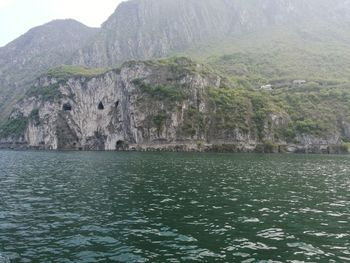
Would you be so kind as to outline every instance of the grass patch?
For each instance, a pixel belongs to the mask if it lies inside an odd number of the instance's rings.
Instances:
[[[62,66],[55,68],[51,69],[45,74],[46,76],[54,78],[58,80],[58,82],[64,82],[68,80],[70,78],[75,76],[76,77],[95,77],[100,75],[106,72],[106,69],[98,68],[90,68],[75,66],[66,65],[62,65]]]
[[[23,135],[28,123],[28,118],[22,116],[15,119],[10,119],[3,123],[2,124],[0,127],[0,137],[2,138],[15,137],[19,137]]]
[[[158,100],[165,100],[169,102],[176,102],[183,101],[186,97],[184,92],[177,87],[174,86],[158,85],[153,86],[149,84],[147,84],[143,81],[139,79],[135,79],[132,83],[141,90],[141,92],[148,94],[151,97]]]
[[[27,91],[26,96],[27,97],[34,97],[39,98],[44,101],[53,101],[62,97],[62,95],[60,91],[59,90],[59,84],[57,83],[52,85],[46,86],[33,86]]]

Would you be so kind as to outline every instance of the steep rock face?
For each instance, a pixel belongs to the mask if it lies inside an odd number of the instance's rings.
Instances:
[[[350,123],[344,120],[340,120],[340,125],[342,133],[343,138],[347,141],[350,141]]]
[[[10,123],[24,120],[25,125],[17,137],[10,133],[2,142],[3,146],[13,143],[21,145],[25,144],[29,147],[51,149],[117,150],[133,148],[141,149],[152,148],[171,148],[203,150],[215,144],[227,144],[231,143],[245,148],[254,147],[260,140],[252,119],[248,115],[244,117],[251,126],[249,130],[243,130],[238,127],[226,124],[224,119],[219,114],[220,109],[211,98],[210,90],[230,89],[227,80],[213,73],[203,66],[184,58],[179,58],[171,61],[145,62],[130,62],[123,65],[120,69],[112,70],[102,74],[93,76],[70,76],[65,79],[49,76],[41,77],[25,99],[17,105],[10,118]],[[283,128],[288,121],[273,113],[267,120],[264,126],[264,133],[266,137],[274,135],[274,129]]]
[[[314,25],[321,24],[333,25],[345,24],[349,21],[350,5],[348,1],[339,1],[335,4],[330,0],[254,0],[250,1],[234,0],[161,0],[131,0],[122,3],[103,25],[94,42],[80,50],[72,62],[76,64],[97,67],[116,65],[130,59],[145,59],[161,57],[202,44],[214,43],[229,37],[233,38],[241,35],[282,26],[285,30],[293,28],[304,28],[310,24]]]
[[[113,70],[101,75],[92,77],[72,77],[63,82],[59,82],[56,78],[43,77],[36,83],[36,87],[52,88],[54,86],[59,89],[59,96],[51,100],[44,100],[41,96],[24,99],[12,114],[10,118],[28,117],[28,123],[25,130],[24,139],[30,146],[54,149],[79,149],[112,150],[124,147],[128,144],[145,144],[166,142],[170,143],[186,139],[191,137],[179,135],[184,119],[183,114],[190,105],[196,102],[198,95],[203,93],[207,87],[220,87],[222,80],[219,76],[211,75],[202,75],[192,71],[180,73],[172,72],[168,66],[152,65],[130,62],[118,70]],[[198,105],[203,112],[207,110],[206,105]],[[36,118],[31,118],[33,110],[38,112]],[[186,60],[180,63],[191,63]],[[189,66],[197,68],[196,64]]]
[[[126,63],[120,68],[101,73],[89,74],[75,70],[75,74],[48,75],[41,77],[29,91],[24,99],[17,104],[5,128],[0,131],[0,147],[55,149],[108,150],[144,150],[151,149],[217,151],[275,151],[328,152],[329,145],[341,143],[340,135],[335,133],[323,138],[306,134],[297,134],[292,145],[287,143],[288,139],[285,134],[291,126],[291,120],[287,113],[276,105],[267,106],[256,92],[237,91],[228,80],[214,73],[206,67],[185,58],[178,58],[167,60]]]
[[[81,47],[82,43],[86,43],[97,33],[97,29],[90,28],[76,21],[70,20],[56,20],[41,26],[32,29],[20,37],[4,47],[0,48],[0,111],[4,114],[8,109],[9,103],[23,95],[23,87],[32,82],[38,75],[49,68],[67,63],[77,49]]]

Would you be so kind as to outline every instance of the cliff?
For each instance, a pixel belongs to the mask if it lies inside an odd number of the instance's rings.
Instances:
[[[236,87],[228,80],[206,66],[192,61],[186,58],[176,58],[166,60],[139,62],[126,62],[119,68],[104,72],[82,68],[70,67],[57,68],[40,77],[27,93],[25,98],[18,103],[6,124],[0,128],[0,147],[19,148],[94,150],[153,150],[244,151],[331,152],[341,149],[332,146],[341,144],[344,136],[350,136],[349,128],[346,133],[341,129],[350,126],[345,120],[337,129],[326,130],[314,123],[297,123],[289,110],[273,96],[265,93]]]
[[[158,58],[185,51],[191,48],[197,48],[201,46],[216,45],[230,38],[231,42],[245,35],[263,32],[268,35],[274,28],[281,28],[285,31],[294,31],[311,27],[312,31],[320,27],[323,31],[328,27],[335,28],[347,26],[350,19],[349,13],[350,5],[347,1],[340,0],[335,2],[330,0],[255,0],[250,1],[242,0],[160,0],[131,0],[122,3],[103,25],[93,41],[81,49],[73,59],[73,64],[83,65],[91,67],[101,67],[117,65],[128,60],[135,59],[141,60],[146,59]]]

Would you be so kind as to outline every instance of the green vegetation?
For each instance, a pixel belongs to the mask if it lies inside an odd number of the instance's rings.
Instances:
[[[214,136],[217,131],[223,136],[233,136],[235,131],[246,134],[258,139],[262,142],[260,151],[267,152],[276,152],[274,142],[279,141],[296,142],[297,135],[302,134],[313,135],[319,138],[323,138],[341,132],[340,120],[350,122],[350,89],[345,85],[339,85],[337,81],[312,82],[296,87],[280,87],[268,92],[255,89],[252,80],[248,79],[243,80],[233,79],[234,88],[210,88],[203,92],[196,93],[197,101],[191,101],[187,88],[183,85],[176,82],[163,79],[162,83],[170,83],[172,84],[152,85],[141,79],[135,79],[132,83],[144,94],[139,98],[142,103],[141,108],[152,113],[147,121],[150,127],[156,127],[160,133],[169,117],[169,110],[179,110],[175,107],[187,99],[190,105],[183,113],[184,121],[181,127],[181,133],[193,137],[197,135],[206,136],[208,132]],[[59,90],[59,83],[48,86],[34,86],[28,90],[26,97],[34,96],[44,101],[54,101],[62,96]],[[3,129],[3,134],[9,134],[8,131],[21,129],[24,123],[16,120],[6,124],[10,129]],[[39,110],[34,108],[28,119],[40,124]],[[199,101],[208,101],[209,111],[205,113],[198,110]],[[171,61],[161,60],[152,65],[171,65]],[[181,63],[177,62],[171,71],[181,71]],[[187,67],[188,61],[184,60],[183,64]],[[266,142],[267,134],[271,140]],[[344,141],[349,141],[349,138],[344,138]],[[247,59],[246,64],[252,60]],[[231,59],[230,55],[227,59]]]
[[[189,57],[178,56],[174,56],[176,57],[172,57],[156,60],[149,60],[144,62],[148,65],[155,66],[165,66],[169,68],[171,72],[175,74],[179,74],[192,72],[200,72],[204,70],[210,71],[209,70],[209,69],[203,65],[200,65],[200,67],[196,67],[199,65],[195,61],[188,58]]]
[[[222,73],[227,76],[239,86],[258,88],[262,85],[271,84],[276,88],[291,88],[293,80],[303,79],[308,81],[307,87],[325,87],[334,86],[339,87],[343,86],[350,81],[350,70],[347,66],[350,61],[350,56],[349,47],[344,40],[348,37],[348,32],[341,29],[318,28],[297,30],[289,28],[280,28],[276,27],[274,30],[262,31],[251,34],[247,34],[235,38],[209,44],[196,46],[196,47],[180,54],[188,56],[208,64]],[[339,37],[336,38],[330,38],[335,35]],[[347,36],[343,38],[338,36]]]
[[[263,145],[263,152],[266,153],[277,153],[278,151],[278,146],[271,141],[265,141]]]
[[[274,153],[278,153],[280,151],[279,146],[271,141],[265,141],[261,144],[258,144],[255,149],[255,152],[260,153],[267,153],[269,154]]]
[[[332,145],[328,146],[327,152],[331,154],[348,154],[350,149],[348,144],[344,143],[345,144],[336,145]]]
[[[192,106],[185,111],[184,117],[184,121],[182,129],[185,134],[187,135],[194,136],[195,134],[199,134],[204,132],[206,128],[206,126],[205,115],[202,113],[196,108]]]
[[[26,128],[28,122],[28,118],[21,116],[23,117],[18,117],[15,119],[10,119],[4,122],[0,125],[0,136],[1,138],[14,137],[18,138],[19,137],[23,134]]]
[[[345,153],[349,153],[350,151],[350,143],[343,143],[341,146],[342,151]]]
[[[14,137],[17,138],[23,135],[26,128],[30,120],[38,124],[40,123],[39,110],[40,109],[33,109],[29,116],[27,117],[21,116],[14,118],[8,119],[7,121],[0,123],[0,138]]]
[[[149,125],[160,130],[165,126],[170,110],[175,110],[177,105],[188,99],[191,106],[183,112],[184,122],[181,128],[182,133],[189,136],[203,134],[210,129],[231,135],[235,129],[261,140],[263,151],[269,151],[275,148],[264,141],[268,132],[272,141],[296,142],[296,135],[306,134],[324,138],[341,132],[340,120],[350,122],[350,71],[347,66],[350,59],[350,53],[343,53],[348,49],[341,45],[334,46],[325,43],[302,40],[294,34],[274,32],[276,34],[256,36],[259,40],[253,40],[249,35],[230,41],[192,51],[190,55],[199,61],[206,62],[208,66],[198,66],[198,63],[183,57],[142,62],[153,68],[159,79],[151,84],[142,79],[135,79],[133,83],[143,95],[139,97],[142,109],[153,113],[147,121]],[[25,96],[35,96],[45,101],[53,101],[60,98],[59,83],[69,77],[74,76],[92,77],[102,74],[105,70],[66,66],[48,71],[48,76],[57,78],[60,82],[46,87],[32,87]],[[217,72],[230,82],[227,86],[234,88],[210,88],[193,102],[188,87],[178,81],[188,74],[210,76]],[[202,100],[208,101],[210,109],[208,113],[200,113],[197,102]],[[273,91],[260,91],[260,85],[272,84]],[[293,80],[306,79],[306,85],[293,85]],[[275,116],[282,119],[284,123],[275,124],[271,116]],[[33,112],[31,119],[38,121],[38,112]],[[131,65],[138,62],[127,62]],[[226,84],[223,80],[221,86]],[[350,138],[344,138],[347,142]]]
[[[316,90],[305,87],[294,90],[290,90],[267,92],[241,87],[242,88],[231,89],[227,88],[221,89],[209,89],[208,94],[208,98],[212,107],[212,119],[216,128],[226,130],[238,129],[242,132],[254,131],[255,128],[260,141],[264,138],[264,130],[272,125],[270,116],[271,114],[282,117],[285,123],[280,127],[274,127],[273,131],[276,139],[286,140],[293,143],[297,134],[309,134],[318,137],[323,137],[331,135],[340,130],[338,120],[342,119],[349,122],[350,118],[350,89],[344,88],[330,88],[324,87]]]
[[[167,118],[167,115],[165,111],[162,111],[157,114],[159,115],[154,116],[153,121],[154,125],[156,126],[158,130],[162,130],[161,129],[164,125]]]
[[[29,116],[29,120],[33,121],[36,125],[39,125],[40,123],[39,109],[35,108],[37,109],[33,109]]]
[[[298,133],[311,134],[315,132],[315,131],[321,135],[324,128],[323,126],[322,128],[322,124],[320,121],[316,121],[308,119],[307,120],[299,121],[301,120],[296,121],[296,131],[300,132]]]
[[[219,129],[233,129],[237,128],[244,132],[249,132],[249,122],[252,114],[251,103],[248,96],[249,91],[241,89],[228,89],[230,88],[217,89],[213,88],[208,90],[208,97],[211,104],[214,109],[213,114],[213,121],[216,123],[213,125]]]
[[[159,85],[153,86],[149,84],[147,84],[143,81],[139,79],[134,79],[133,84],[139,88],[142,92],[147,94],[153,98],[159,100],[166,100],[166,101],[171,103],[181,101],[185,99],[186,97],[184,92],[178,88],[174,86],[167,86]]]
[[[280,139],[284,140],[288,143],[296,143],[296,140],[295,140],[297,133],[295,129],[293,128],[288,127],[288,128],[280,130],[277,138]]]
[[[49,70],[45,75],[49,77],[56,78],[59,82],[63,82],[67,81],[70,77],[74,76],[89,77],[95,77],[102,74],[106,72],[106,69],[96,68],[88,68],[76,66],[62,65],[62,66],[55,68]]]
[[[283,103],[286,110],[294,124],[294,128],[296,132],[311,134],[317,136],[323,136],[331,134],[340,129],[339,126],[338,120],[341,119],[348,121],[350,120],[350,90],[345,87],[325,87],[315,90],[311,90],[306,87],[297,90],[293,90],[281,92],[277,92],[274,95],[275,98]]]
[[[27,91],[26,96],[29,97],[35,97],[39,98],[44,101],[53,101],[56,99],[60,98],[62,95],[60,91],[59,90],[59,83],[47,86],[33,86]]]
[[[266,125],[271,126],[270,119],[270,114],[274,114],[283,117],[288,121],[288,117],[284,105],[286,104],[279,99],[270,94],[257,91],[252,89],[238,88],[234,89],[225,88],[221,89],[209,89],[208,97],[213,109],[212,115],[215,127],[219,129],[237,129],[244,133],[255,130],[258,136],[262,141]],[[279,132],[280,134],[291,134],[290,127],[286,127],[281,130],[275,129],[274,132]]]
[[[71,77],[78,76],[88,77],[92,77],[97,76],[102,74],[107,70],[101,69],[92,69],[74,66],[60,66],[62,67],[55,68],[48,71],[45,75],[46,76],[54,78],[57,80],[57,83],[46,86],[33,86],[28,89],[24,97],[35,97],[39,98],[44,101],[53,101],[62,97],[62,95],[59,89],[60,84],[67,81]]]
[[[343,144],[339,146],[339,151],[342,153],[349,153],[349,151],[350,149],[348,144]]]

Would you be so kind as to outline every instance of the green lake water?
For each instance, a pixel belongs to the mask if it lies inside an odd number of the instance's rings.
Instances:
[[[286,155],[221,154],[153,153],[73,152],[30,152],[0,151],[0,262],[203,262],[350,262],[350,156]]]

